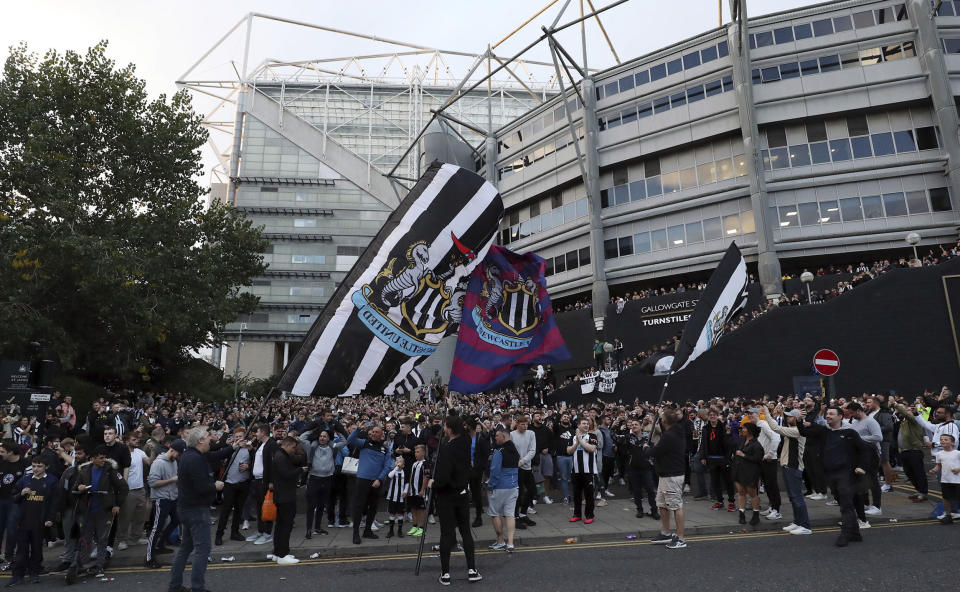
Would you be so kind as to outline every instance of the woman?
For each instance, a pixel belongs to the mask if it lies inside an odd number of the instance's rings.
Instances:
[[[35,447],[34,436],[34,420],[24,415],[19,418],[19,421],[13,431],[13,438],[21,448],[24,454],[28,453]]]
[[[467,492],[471,472],[470,453],[470,440],[467,436],[463,422],[459,416],[449,415],[444,422],[444,432],[446,439],[439,447],[435,474],[428,484],[436,497],[436,506],[441,528],[440,548],[441,572],[439,580],[442,585],[451,585],[450,566],[450,558],[452,549],[456,541],[456,532],[459,531],[468,569],[467,575],[470,582],[478,582],[483,578],[476,569],[475,563],[474,546],[469,519],[469,496]]]
[[[570,436],[565,443],[565,449],[572,459],[572,470],[571,474],[573,487],[574,515],[568,521],[573,522],[579,522],[585,515],[584,524],[591,524],[594,520],[594,476],[598,474],[598,460],[597,451],[599,440],[595,432],[596,427],[593,419],[589,417],[583,417],[579,420],[576,433]],[[581,501],[585,502],[585,513],[581,514]]]
[[[759,507],[758,484],[761,473],[761,462],[764,455],[763,448],[756,439],[760,431],[758,425],[751,423],[745,423],[740,428],[740,442],[734,456],[732,469],[733,479],[736,487],[739,511],[739,524],[746,524],[745,512],[746,498],[751,498],[752,516],[749,524],[756,526],[760,520]]]

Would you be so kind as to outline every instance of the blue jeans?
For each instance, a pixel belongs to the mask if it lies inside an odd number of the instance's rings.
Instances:
[[[799,526],[809,529],[810,525],[808,514],[803,495],[804,487],[802,476],[802,471],[784,466],[783,465],[782,471],[793,513],[793,522]]]
[[[196,507],[190,508],[178,507],[178,513],[180,521],[180,531],[182,542],[175,556],[170,572],[170,580],[168,588],[171,592],[179,592],[183,583],[183,574],[190,552],[194,553],[191,576],[191,588],[193,592],[203,592],[205,588],[205,575],[209,554],[211,550],[211,534],[210,513],[208,507]]]
[[[15,556],[16,546],[16,537],[18,528],[19,506],[11,499],[9,500],[0,500],[0,547],[3,544],[4,534],[6,539],[6,545],[4,551],[5,555],[11,562]]]
[[[564,498],[570,498],[570,490],[572,466],[572,456],[559,456],[558,454],[556,461],[557,478],[559,482],[562,494]]]

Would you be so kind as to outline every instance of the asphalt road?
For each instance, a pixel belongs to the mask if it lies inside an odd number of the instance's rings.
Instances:
[[[467,583],[463,556],[453,555],[453,588],[485,590],[590,591],[645,590],[776,591],[864,591],[875,592],[942,589],[954,589],[958,580],[944,553],[955,556],[960,546],[960,525],[946,527],[930,522],[923,524],[887,524],[863,531],[865,542],[838,549],[833,544],[838,532],[824,529],[810,536],[764,533],[688,537],[687,549],[670,550],[641,541],[562,545],[518,550],[512,555],[484,551],[478,555],[478,568],[485,578],[480,584]],[[348,587],[352,590],[397,591],[417,589],[442,589],[437,580],[439,561],[435,553],[427,553],[420,577],[414,576],[415,555],[313,560],[287,568],[265,563],[211,565],[206,578],[207,588],[214,592],[281,589],[311,591]],[[71,587],[73,591],[166,591],[168,570],[150,571],[130,568],[108,571],[109,582],[88,579]],[[40,584],[14,588],[29,592],[66,588],[61,576],[45,576]]]

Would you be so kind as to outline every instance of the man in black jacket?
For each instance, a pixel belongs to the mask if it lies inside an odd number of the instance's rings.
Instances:
[[[181,544],[173,560],[168,588],[169,592],[182,592],[183,574],[189,555],[193,553],[191,577],[191,589],[195,592],[205,591],[205,573],[211,546],[209,508],[216,498],[217,492],[223,489],[225,483],[215,480],[210,470],[209,460],[207,456],[213,436],[205,425],[189,430],[186,440],[187,448],[179,458],[177,481],[178,489],[178,500],[177,511],[180,522]]]
[[[681,411],[675,408],[667,407],[660,412],[660,420],[663,431],[658,443],[648,451],[654,462],[654,468],[659,478],[656,500],[661,516],[661,533],[651,541],[660,544],[665,543],[669,549],[685,548],[684,531],[683,491],[686,460],[687,438],[681,423]],[[670,535],[670,515],[672,511],[676,524],[676,535]]]
[[[735,508],[734,501],[734,489],[729,459],[731,451],[725,423],[720,418],[716,409],[711,408],[707,413],[707,421],[702,425],[697,454],[700,458],[700,462],[710,474],[711,493],[716,501],[711,510],[723,510],[723,494],[726,490],[728,504],[727,509],[732,512]]]
[[[655,519],[661,519],[655,500],[655,489],[653,485],[653,467],[649,456],[644,448],[649,442],[649,436],[644,430],[638,418],[630,418],[627,423],[629,430],[627,434],[616,437],[618,448],[626,452],[628,460],[627,476],[629,488],[632,493],[636,511],[636,517],[641,519],[644,515],[642,499],[645,491],[650,507],[650,516]]]
[[[854,481],[866,475],[875,453],[856,431],[843,425],[843,410],[838,406],[830,406],[826,410],[827,427],[804,422],[799,434],[805,436],[812,435],[821,437],[823,442],[822,462],[830,489],[836,496],[841,512],[842,522],[841,533],[834,544],[839,547],[845,547],[850,542],[861,542],[862,538],[853,499],[855,491]]]
[[[108,457],[108,449],[102,444],[95,449],[90,462],[81,466],[74,490],[81,493],[86,493],[85,499],[78,505],[76,518],[88,541],[96,540],[96,575],[100,576],[103,572],[108,553],[106,549],[111,528],[127,496],[128,486],[116,462]]]
[[[300,465],[296,460],[297,439],[287,435],[281,442],[273,456],[272,469],[272,479],[275,503],[277,507],[277,517],[273,540],[274,550],[271,558],[280,565],[292,565],[300,562],[290,552],[289,543],[296,511],[296,491],[299,478],[303,471]]]
[[[475,519],[472,524],[473,528],[482,526],[481,514],[483,506],[482,482],[484,472],[487,466],[491,448],[488,439],[484,433],[482,423],[474,418],[467,426],[470,434],[470,451],[471,469],[469,485],[473,504],[475,511]]]
[[[252,481],[249,493],[254,498],[257,515],[257,533],[247,536],[246,541],[259,545],[268,543],[272,541],[273,522],[267,522],[262,519],[262,505],[267,492],[273,489],[272,480],[272,465],[274,456],[278,448],[276,441],[271,437],[269,427],[264,424],[258,424],[253,430],[260,445],[253,454],[254,458],[252,469]]]

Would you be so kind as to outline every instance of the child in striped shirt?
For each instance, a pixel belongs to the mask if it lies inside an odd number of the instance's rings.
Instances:
[[[425,491],[425,486],[430,468],[426,464],[426,446],[421,444],[415,447],[415,461],[412,465],[407,499],[413,518],[413,525],[406,535],[417,537],[422,536],[426,518]]]
[[[396,522],[397,530],[397,536],[401,538],[405,535],[402,530],[404,511],[405,513],[404,500],[407,495],[408,487],[404,470],[404,460],[402,456],[395,457],[395,466],[388,474],[387,500],[388,502],[389,530],[386,536],[388,539],[394,537],[394,527]]]

